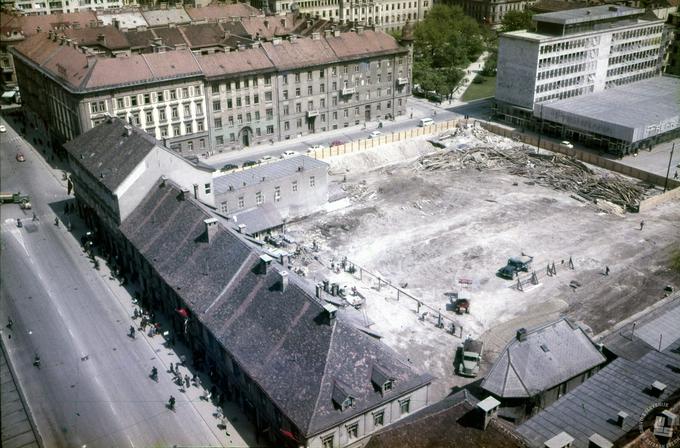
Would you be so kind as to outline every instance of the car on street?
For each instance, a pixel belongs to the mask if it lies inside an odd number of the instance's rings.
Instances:
[[[330,146],[332,147],[335,146],[339,146],[344,144],[344,141],[338,140],[336,140],[332,142]]]
[[[300,154],[296,151],[289,150],[282,153],[281,152],[280,158],[285,159],[294,157],[299,155]]]
[[[316,144],[311,146],[310,147],[308,151],[309,152],[317,151],[321,151],[326,148],[322,145],[320,144]]]
[[[468,338],[462,345],[458,347],[459,352],[457,370],[458,374],[462,376],[475,377],[479,372],[482,357],[483,347],[483,341]]]
[[[274,157],[270,155],[266,155],[262,157],[257,162],[260,163],[260,164],[269,162],[275,159],[274,158]]]
[[[562,141],[561,144],[566,147],[572,149],[574,148],[573,144],[568,141]]]
[[[509,258],[505,266],[498,270],[497,273],[500,277],[512,280],[517,276],[520,271],[527,272],[529,271],[533,257],[529,256],[521,255],[523,256]]]
[[[225,164],[221,169],[221,171],[228,171],[233,170],[238,168],[238,165],[232,164]]]
[[[0,125],[0,133],[5,133],[6,131],[6,127],[4,125]]]
[[[245,161],[242,165],[242,167],[249,167],[257,164],[259,162],[257,162],[253,160],[248,160],[250,161]]]
[[[19,162],[23,162],[25,161],[25,157],[22,152],[18,152],[16,155],[16,160]]]
[[[369,138],[373,139],[374,138],[378,138],[381,134],[382,136],[382,132],[375,130],[377,131],[373,131],[369,134]]]

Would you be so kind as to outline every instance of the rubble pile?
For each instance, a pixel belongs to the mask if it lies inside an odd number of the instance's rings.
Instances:
[[[461,150],[453,150],[422,157],[416,163],[416,170],[438,170],[443,169],[454,170],[470,168],[479,169],[506,169],[512,174],[527,178],[541,185],[564,191],[571,192],[590,202],[606,201],[624,208],[633,208],[638,205],[645,192],[642,186],[620,176],[612,174],[600,174],[579,161],[559,154],[535,154],[532,149],[515,146],[500,151],[492,147],[484,146],[478,146]]]

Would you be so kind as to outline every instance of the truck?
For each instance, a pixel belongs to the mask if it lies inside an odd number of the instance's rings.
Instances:
[[[26,195],[22,195],[21,192],[14,193],[2,192],[0,194],[0,203],[10,203],[19,204],[22,209],[31,209],[30,196]]]
[[[459,361],[457,367],[458,374],[462,376],[476,377],[479,372],[483,350],[483,342],[472,338],[467,338],[462,345],[458,347],[458,359]]]
[[[521,256],[509,258],[505,266],[497,271],[497,273],[500,277],[513,280],[520,271],[527,272],[529,271],[533,257],[524,255]]]

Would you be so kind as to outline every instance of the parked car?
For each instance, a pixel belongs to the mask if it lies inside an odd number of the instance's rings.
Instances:
[[[249,167],[254,165],[258,165],[256,164],[259,163],[253,160],[247,160],[249,161],[245,161],[242,165],[242,167]]]
[[[22,152],[18,152],[16,155],[16,160],[19,162],[23,162],[25,161],[25,157]]]
[[[309,152],[317,151],[321,151],[326,148],[322,145],[320,144],[316,144],[311,146],[310,147],[308,151]]]
[[[265,155],[258,160],[257,163],[266,163],[271,161],[274,160],[274,157],[270,155]]]
[[[299,155],[300,154],[296,151],[289,150],[282,153],[281,152],[280,158],[285,159],[294,157]]]
[[[568,147],[568,148],[572,149],[574,148],[573,144],[568,141],[563,141],[560,143],[564,146]]]
[[[332,147],[335,146],[339,146],[344,144],[344,142],[340,140],[336,140],[332,142],[330,146]]]
[[[5,133],[6,131],[6,127],[4,125],[0,125],[0,133]]]
[[[463,376],[476,377],[479,372],[483,350],[483,341],[468,338],[458,349],[459,350],[457,371],[459,375]]]
[[[519,257],[512,257],[508,259],[506,266],[498,270],[497,273],[500,277],[513,280],[517,274],[521,271],[528,272],[530,268],[533,257],[523,255]]]
[[[433,119],[428,117],[429,118],[422,118],[420,121],[420,127],[424,127],[433,125],[434,123]]]
[[[381,134],[382,136],[382,132],[375,130],[377,131],[373,131],[369,134],[369,138],[378,138]]]
[[[225,164],[221,169],[221,171],[228,171],[233,170],[238,168],[238,165],[232,164]]]

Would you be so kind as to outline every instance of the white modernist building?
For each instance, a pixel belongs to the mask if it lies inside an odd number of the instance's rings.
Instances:
[[[112,8],[120,8],[129,3],[122,0],[30,0],[15,0],[11,2],[14,9],[20,11],[24,14],[33,15],[42,15],[58,13],[69,13],[87,10],[97,10],[99,11]]]
[[[571,97],[570,106],[585,100],[576,97],[604,92],[609,89],[660,76],[670,33],[664,25],[651,11],[615,5],[605,5],[593,7],[534,15],[536,31],[518,31],[501,34],[499,44],[496,102],[496,113],[498,117],[517,126],[535,128],[550,117],[541,117],[546,105],[557,106]],[[635,148],[632,144],[645,145],[655,142],[625,141],[606,133],[596,135],[590,133],[574,137],[618,153],[632,152]],[[571,139],[575,128],[552,127],[548,124],[546,131],[551,130]],[[585,123],[589,119],[584,116],[581,121]]]

